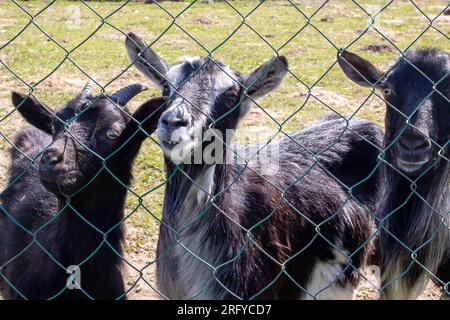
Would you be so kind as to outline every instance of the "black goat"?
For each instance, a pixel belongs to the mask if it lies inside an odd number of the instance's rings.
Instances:
[[[126,299],[121,271],[122,253],[124,203],[128,185],[132,177],[132,164],[144,139],[156,129],[157,120],[163,109],[164,98],[151,100],[139,107],[132,117],[125,106],[129,100],[144,89],[141,85],[135,84],[122,89],[110,96],[92,97],[91,85],[87,85],[81,94],[54,115],[33,97],[13,92],[12,97],[13,103],[24,118],[36,128],[24,129],[16,138],[12,154],[11,174],[8,187],[1,193],[0,236],[0,279],[4,287],[4,296],[8,299]]]
[[[346,75],[359,85],[380,89],[386,103],[385,134],[384,143],[386,150],[384,171],[386,180],[380,214],[380,228],[381,232],[379,252],[382,277],[381,285],[386,299],[407,299],[416,298],[422,291],[430,278],[446,289],[449,295],[450,267],[450,171],[448,152],[448,144],[450,140],[450,54],[436,49],[410,49],[386,72],[382,72],[366,60],[352,53],[343,51],[339,58],[339,62]]]
[[[206,58],[191,58],[174,65],[167,64],[149,48],[135,34],[129,34],[126,44],[130,57],[137,67],[169,95],[168,108],[162,115],[158,127],[158,136],[164,153],[168,180],[164,199],[163,218],[158,245],[157,278],[159,288],[166,297],[179,299],[194,298],[220,299],[247,298],[295,299],[299,298],[350,299],[360,278],[359,268],[363,268],[372,247],[371,239],[373,224],[366,206],[373,209],[378,199],[379,174],[372,174],[377,165],[378,148],[381,144],[381,129],[368,121],[352,121],[348,123],[341,119],[328,119],[305,130],[272,143],[258,146],[259,155],[245,164],[237,163],[228,131],[235,129],[252,104],[253,100],[263,96],[279,86],[287,71],[287,60],[283,57],[274,58],[246,77],[234,71],[221,62]],[[202,152],[213,146],[214,161],[210,162]],[[352,187],[353,198],[349,193],[347,187]],[[272,154],[266,155],[266,147]],[[253,151],[244,148],[244,153]],[[370,176],[365,182],[355,186]]]

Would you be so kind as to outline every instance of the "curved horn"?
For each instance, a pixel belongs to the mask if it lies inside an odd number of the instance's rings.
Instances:
[[[146,86],[136,83],[123,88],[119,90],[110,96],[110,98],[113,102],[117,103],[121,106],[124,106],[133,98],[139,93],[148,89]]]
[[[86,98],[92,94],[93,88],[93,81],[91,80],[89,80],[84,87],[80,95],[80,98]]]

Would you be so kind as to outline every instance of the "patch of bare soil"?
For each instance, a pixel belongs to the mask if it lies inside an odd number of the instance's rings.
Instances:
[[[419,296],[418,300],[439,300],[443,298],[443,294],[440,288],[436,286],[433,282],[430,281],[427,286],[424,292],[423,292],[421,296]]]
[[[112,40],[120,42],[124,41],[125,38],[123,34],[111,28],[112,29],[106,29],[100,32],[97,32],[94,36],[90,41],[95,41],[95,37],[99,37],[99,38],[108,40]],[[150,32],[146,29],[142,27],[138,27],[134,26],[132,30],[130,30],[124,29],[123,31],[127,32],[131,31],[139,35],[143,35],[147,39],[155,39],[158,35]],[[151,17],[145,16],[143,21],[147,21],[151,19]]]
[[[135,300],[151,300],[162,299],[156,290],[156,281],[155,264],[157,240],[159,231],[157,225],[153,224],[149,227],[137,227],[127,221],[126,226],[126,245],[124,277],[125,286],[129,292],[127,295],[128,299]]]
[[[324,17],[323,17],[319,20],[322,22],[330,22],[330,23],[334,21],[334,17],[330,16],[326,16]]]
[[[324,103],[331,106],[339,106],[341,107],[347,105],[350,101],[350,100],[336,92],[328,90],[318,86],[315,86],[311,91],[312,96]],[[309,93],[304,90],[302,91],[298,91],[287,95],[291,98],[300,97],[306,98]]]
[[[448,28],[448,27],[450,24],[450,15],[447,10],[446,14],[444,14],[439,17],[435,21],[433,24],[433,26],[439,30],[444,33],[446,33],[444,29],[444,28]]]
[[[0,186],[1,190],[3,190],[6,184],[6,178],[8,174],[9,161],[9,155],[7,151],[2,149],[0,149],[0,177],[2,177],[2,178],[0,182]]]
[[[386,28],[380,28],[378,29],[386,38],[395,43],[399,41],[400,38],[401,40],[401,35],[398,33],[390,29]],[[378,32],[371,28],[372,29],[367,30],[363,29],[358,29],[355,31],[359,34],[366,32],[367,35],[374,35],[378,37],[380,37],[380,39],[384,39]]]
[[[356,291],[355,296],[355,300],[375,300],[380,299],[380,293],[378,289],[379,283],[379,279],[372,275],[366,270],[363,274],[363,278],[360,283]],[[442,296],[442,292],[431,280],[426,287],[424,291],[418,298],[418,300],[440,300]]]
[[[22,118],[18,117],[13,114],[8,118],[0,123],[0,184],[0,191],[6,187],[8,180],[8,172],[10,165],[10,152],[11,146],[9,142],[12,143],[16,135],[23,126],[25,122]],[[0,110],[0,116],[4,116],[12,110],[6,108],[3,104],[4,110]],[[5,100],[7,99],[0,99],[0,102]],[[10,104],[9,99],[8,102]],[[10,140],[8,141],[6,139]]]
[[[379,299],[380,295],[379,290],[378,292],[379,279],[373,274],[368,270],[364,270],[362,274],[361,280],[359,285],[355,293],[355,300],[374,300]]]
[[[303,47],[298,47],[296,46],[291,49],[285,52],[284,54],[287,56],[298,56],[303,54],[307,52],[307,49]]]
[[[37,88],[41,90],[45,90],[56,89],[65,91],[65,89],[69,89],[67,91],[77,90],[77,89],[81,90],[88,80],[87,78],[85,79],[75,78],[59,77],[55,75],[50,77],[43,82],[39,84]]]
[[[236,133],[236,138],[235,143],[255,143],[265,141],[270,138],[273,134],[273,132],[267,128],[266,124],[269,123],[274,124],[272,118],[276,119],[279,122],[286,118],[286,113],[279,109],[274,109],[264,108],[264,112],[260,107],[255,106],[250,109],[249,113],[244,117],[240,126]],[[246,140],[242,141],[239,140],[239,137],[249,137],[247,129],[250,130],[259,130],[254,133],[258,140],[250,142]]]
[[[373,44],[365,46],[360,50],[364,51],[375,52],[381,53],[379,52],[391,52],[393,51],[392,47],[386,44]]]
[[[320,87],[314,87],[311,92],[315,97],[319,99],[323,102],[331,106],[338,106],[342,107],[348,104],[349,103],[349,99],[333,91],[327,90]]]
[[[199,18],[192,19],[188,22],[195,24],[208,25],[210,25],[214,23],[209,19],[205,17],[201,17]]]

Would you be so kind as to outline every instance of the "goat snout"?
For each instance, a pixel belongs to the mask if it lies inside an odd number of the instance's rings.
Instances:
[[[398,148],[401,153],[405,155],[411,155],[409,156],[419,155],[425,153],[431,149],[431,140],[426,137],[419,132],[415,130],[406,133],[399,138],[398,143]]]
[[[189,120],[187,116],[182,112],[178,110],[174,110],[172,111],[168,111],[164,113],[161,117],[161,123],[165,128],[167,130],[171,131],[176,130],[183,127],[187,127],[189,124]]]
[[[40,165],[44,167],[45,168],[52,168],[62,162],[64,155],[63,151],[58,148],[50,148],[43,152],[40,162]]]
[[[430,159],[433,158],[431,153],[432,145],[430,139],[425,136],[416,130],[409,130],[402,135],[397,142],[395,150],[397,163],[402,171],[409,174],[420,173],[423,167],[429,163]]]
[[[191,133],[191,122],[189,117],[179,110],[177,109],[167,111],[161,116],[159,125],[158,130],[158,139],[162,142],[162,146],[166,149],[170,149],[177,145],[182,145],[181,142],[185,143],[192,140]]]

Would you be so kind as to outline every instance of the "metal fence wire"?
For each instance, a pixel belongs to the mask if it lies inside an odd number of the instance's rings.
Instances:
[[[4,95],[12,89],[8,84],[17,83],[22,87],[26,87],[28,96],[33,97],[45,105],[46,99],[52,99],[55,95],[59,96],[57,84],[47,95],[37,95],[47,80],[62,70],[64,66],[74,67],[87,80],[93,81],[95,87],[100,90],[100,96],[91,105],[97,103],[101,97],[106,96],[116,84],[122,86],[132,82],[123,75],[134,71],[133,65],[137,61],[127,62],[127,66],[106,82],[99,81],[94,71],[80,64],[76,56],[78,51],[86,50],[85,47],[99,32],[120,34],[120,37],[111,37],[111,42],[116,41],[118,46],[125,52],[123,42],[128,36],[128,32],[134,31],[148,41],[148,48],[157,48],[161,42],[171,43],[171,32],[176,31],[188,37],[195,45],[195,53],[212,59],[241,32],[250,32],[260,44],[262,50],[270,50],[275,58],[285,54],[289,60],[289,55],[285,49],[307,32],[313,31],[315,36],[306,39],[310,46],[316,48],[318,43],[328,48],[333,56],[325,58],[332,63],[326,66],[321,62],[321,58],[311,55],[307,57],[319,66],[314,71],[314,81],[306,81],[301,75],[301,70],[289,66],[287,71],[292,87],[283,94],[290,105],[295,105],[285,116],[282,122],[274,116],[272,111],[277,109],[268,110],[265,104],[254,101],[258,115],[252,120],[257,121],[263,117],[267,117],[268,121],[274,130],[270,135],[269,141],[259,145],[258,153],[263,151],[271,141],[284,137],[289,137],[291,129],[289,121],[304,114],[313,119],[315,114],[310,112],[308,108],[315,108],[332,113],[346,122],[345,128],[349,128],[349,123],[355,116],[360,117],[361,112],[365,115],[370,114],[370,109],[364,114],[367,105],[373,106],[373,98],[384,99],[378,92],[375,84],[371,84],[371,90],[367,90],[368,95],[359,102],[357,108],[349,115],[343,115],[343,109],[331,103],[320,92],[320,85],[329,78],[334,69],[338,70],[339,66],[336,56],[341,53],[344,47],[351,50],[359,45],[367,35],[377,36],[385,45],[374,49],[371,55],[395,56],[408,62],[405,54],[407,50],[420,44],[421,39],[432,33],[437,44],[449,49],[449,20],[437,23],[449,15],[450,3],[444,0],[440,1],[370,1],[355,0],[346,2],[346,8],[356,14],[359,20],[364,21],[364,27],[358,29],[356,25],[349,26],[356,35],[348,42],[336,41],[335,35],[323,30],[323,24],[328,22],[332,26],[337,21],[346,17],[347,12],[338,11],[333,17],[320,15],[331,6],[336,5],[336,1],[327,0],[307,1],[250,1],[246,2],[238,1],[195,1],[174,4],[170,2],[153,2],[149,4],[145,4],[127,1],[108,3],[99,3],[87,1],[63,2],[63,6],[59,1],[26,2],[11,0],[13,1],[2,1],[0,5],[0,30],[4,34],[0,38],[0,58]],[[140,297],[138,292],[145,288],[152,298],[169,298],[157,288],[153,270],[158,259],[164,259],[164,255],[170,255],[173,250],[183,250],[194,256],[196,260],[211,270],[213,275],[211,281],[221,282],[217,276],[222,268],[238,259],[249,246],[257,245],[253,240],[252,236],[270,217],[262,219],[249,228],[241,225],[239,221],[234,221],[246,238],[242,247],[230,261],[223,261],[218,265],[211,265],[202,255],[190,250],[189,245],[178,239],[173,247],[167,247],[165,252],[160,252],[153,258],[158,230],[152,226],[148,230],[141,226],[146,224],[169,229],[178,236],[184,232],[186,227],[200,223],[198,218],[208,213],[202,212],[196,212],[197,219],[186,221],[181,221],[181,226],[168,225],[161,217],[162,191],[174,178],[176,172],[182,172],[192,183],[208,195],[210,204],[208,208],[214,207],[216,214],[222,214],[233,220],[233,213],[227,211],[227,207],[218,207],[214,202],[221,194],[212,194],[195,180],[190,177],[191,172],[183,172],[184,167],[177,164],[173,175],[168,175],[167,179],[158,183],[148,183],[143,186],[131,187],[113,172],[109,166],[109,161],[116,154],[121,155],[121,148],[106,158],[94,150],[90,150],[88,145],[83,145],[84,148],[89,149],[92,155],[102,163],[100,171],[80,189],[66,196],[65,203],[59,205],[59,212],[55,212],[52,218],[37,226],[33,226],[32,230],[24,226],[27,222],[23,219],[18,219],[1,204],[0,225],[12,220],[16,226],[22,230],[23,237],[29,237],[28,245],[15,253],[5,261],[0,260],[0,276],[4,287],[15,293],[16,297],[26,299],[35,297],[29,297],[17,283],[8,278],[8,273],[4,271],[21,257],[26,256],[29,249],[40,247],[40,256],[46,256],[53,261],[53,268],[48,270],[33,259],[38,257],[29,257],[24,263],[36,266],[32,274],[22,276],[26,278],[39,278],[39,271],[44,273],[64,271],[67,276],[68,281],[58,292],[51,296],[40,298],[55,299],[63,297],[70,290],[76,290],[83,293],[87,299],[95,299],[93,295],[77,283],[77,270],[81,269],[99,254],[104,254],[105,248],[111,251],[120,258],[126,267],[133,272],[133,276],[125,276],[125,290],[114,298],[121,299],[128,295],[132,298]],[[93,224],[90,218],[73,206],[73,198],[90,184],[102,172],[108,172],[117,184],[128,189],[128,197],[133,199],[127,203],[127,210],[122,220],[107,231]],[[51,143],[32,158],[23,153],[23,149],[19,149],[14,139],[15,134],[25,126],[15,120],[22,105],[12,108],[6,97],[1,106],[0,133],[2,141],[2,159],[8,159],[3,163],[2,180],[3,189],[2,198],[17,184],[26,179],[30,175],[36,174],[42,153],[50,147]],[[426,277],[433,280],[436,284],[444,288],[443,292],[439,290],[437,295],[443,297],[450,294],[448,278],[445,272],[450,273],[450,269],[443,273],[436,274],[436,270],[428,270],[426,263],[420,260],[422,250],[428,245],[438,243],[433,239],[440,234],[450,234],[450,229],[448,224],[450,212],[439,212],[439,208],[431,208],[441,217],[441,226],[432,231],[428,236],[427,240],[411,248],[394,234],[390,233],[393,242],[406,250],[411,257],[411,263],[393,277],[382,286],[366,272],[358,271],[362,276],[365,289],[356,296],[360,298],[381,298],[386,287],[394,286],[396,282],[412,273],[423,270]],[[41,234],[47,232],[54,232],[52,225],[56,224],[60,215],[68,214],[66,210],[72,210],[84,223],[90,227],[90,233],[95,232],[103,239],[95,245],[93,251],[80,258],[76,265],[65,265],[66,256],[54,256],[54,247],[50,248],[41,243]],[[48,72],[42,77],[23,77],[23,70],[16,70],[15,65],[23,53],[34,48],[17,48],[10,50],[17,42],[27,37],[30,30],[43,36],[48,45],[52,45],[56,51],[63,53],[58,59]],[[60,25],[71,22],[64,17],[58,20],[58,15],[65,7],[80,8],[93,15],[96,26],[92,32],[83,34],[83,40],[77,44],[68,46],[65,41],[53,35]],[[410,17],[407,23],[397,23],[400,36],[408,35],[408,45],[399,46],[397,41],[390,34],[386,34],[386,30],[378,25],[379,18],[386,12],[400,4],[410,6],[415,18]],[[124,252],[117,251],[116,243],[111,240],[111,234],[131,221],[141,209],[145,214],[146,223],[142,222],[138,233],[153,233],[144,241],[138,239],[136,247],[132,248],[128,245],[129,232],[125,232],[125,248]],[[263,252],[275,264],[280,268],[276,276],[258,290],[254,289],[248,297],[242,297],[228,289],[223,283],[218,283],[226,292],[228,296],[236,298],[257,298],[271,287],[282,276],[290,279],[299,290],[307,290],[296,282],[288,271],[286,266],[289,261],[301,256],[302,252],[308,248],[309,244],[282,262],[267,252]],[[303,216],[302,208],[292,208],[308,223],[313,224],[317,233],[313,239],[319,238],[324,240],[337,250],[331,235],[325,233],[323,226],[336,216],[342,214],[342,207],[349,201],[359,201],[354,195],[354,189],[372,177],[370,176],[349,187],[345,187],[348,198],[336,212],[330,217],[318,224]],[[223,28],[229,27],[230,31],[224,38],[222,33],[217,39],[212,31],[209,36],[215,39],[214,46],[204,43],[202,36],[197,36],[202,32],[209,33],[208,29],[210,24],[221,18],[214,13],[217,8],[231,12],[240,22],[234,27],[226,26],[228,21],[220,21]],[[344,252],[347,268],[355,269],[352,260],[357,253],[367,246],[379,236],[379,231],[383,229],[389,234],[389,230],[384,227],[384,221],[408,204],[403,203],[382,218],[375,212],[366,208],[367,219],[372,219],[379,227],[364,243],[360,243],[355,252]],[[16,154],[20,154],[28,158],[28,165],[23,171],[8,182],[7,168],[11,165],[8,152],[11,148],[16,150]],[[163,15],[170,23],[160,27],[156,33],[149,35],[139,31],[139,25],[144,25],[151,20],[153,14]],[[295,183],[302,183],[302,179],[317,166],[324,168],[320,161],[321,155],[339,143],[339,136],[335,141],[318,152],[311,152],[312,165],[307,172],[297,175]],[[109,52],[105,51],[94,59],[102,69],[111,69],[111,74],[115,73],[116,68],[112,65],[117,57],[109,57]],[[425,176],[430,168],[421,175],[414,179],[397,170],[409,183],[409,197],[422,197],[417,191],[421,176]],[[204,10],[199,19],[204,19],[200,26],[194,27],[184,25],[180,21],[191,13],[200,10]],[[383,165],[394,169],[396,167],[384,157],[389,145],[383,148],[375,146],[379,150],[378,163],[371,174],[375,175]],[[296,32],[287,34],[283,24],[278,25],[277,15],[287,11],[290,13],[278,19],[287,19],[296,24]],[[119,23],[117,17],[124,10],[131,12],[146,11],[147,16],[141,20],[129,17]],[[24,24],[12,26],[4,23],[7,19],[7,14],[13,12],[26,18]],[[144,263],[140,265],[130,259],[127,251],[145,251]],[[135,165],[133,171],[141,174],[143,170],[162,170],[162,160],[160,164],[141,165]],[[448,162],[448,157],[445,152],[449,140],[443,145],[439,145],[437,141],[431,141],[440,151],[437,161]],[[0,238],[4,242],[0,244],[0,250],[12,250],[13,243],[16,239]],[[68,130],[70,124],[80,117],[84,117],[84,111],[73,118],[61,120],[64,130]],[[253,52],[244,50],[234,56],[235,60],[251,59]],[[271,6],[270,14],[266,12],[262,20],[257,21],[255,17],[266,6]],[[273,29],[272,34],[262,33],[260,29],[261,24],[271,24]],[[52,24],[43,23],[41,18],[51,11],[52,19]],[[320,293],[333,284],[331,283],[318,292],[308,293],[311,298],[320,298]],[[199,264],[184,266],[189,277],[194,277],[196,270],[187,270]],[[281,202],[291,186],[278,190]],[[138,123],[137,131],[144,129],[144,119],[131,119]],[[284,34],[283,43],[275,43],[272,38],[279,34]],[[39,292],[40,286],[49,286],[35,281],[35,288],[29,292]],[[424,24],[419,29],[410,25],[419,19]],[[144,144],[158,145],[158,140],[151,137]],[[340,80],[332,83],[344,87],[351,88],[351,82],[337,84]],[[251,159],[247,159],[243,162],[247,170],[253,170],[250,166]],[[435,91],[444,78],[437,82],[428,78],[432,83]],[[145,202],[151,195],[156,204],[150,206]],[[147,147],[146,152],[141,152],[140,157],[145,160],[149,157]],[[175,92],[182,96],[182,91],[177,92],[178,87],[182,84],[172,84]],[[412,121],[413,115],[403,117],[406,124]],[[37,68],[31,60],[25,63],[30,68]],[[297,141],[300,149],[309,150],[308,146],[302,144]],[[35,58],[40,60],[42,53],[34,51]],[[256,172],[260,178],[265,179],[267,183],[272,184],[265,176]],[[189,48],[183,48],[185,55],[192,55]],[[173,46],[179,49],[185,45],[173,42]],[[123,111],[117,101],[112,101],[117,109]],[[300,86],[305,93],[295,95],[295,91],[299,91]],[[201,67],[190,76],[194,77],[205,65]],[[202,288],[198,288],[198,297],[202,296]],[[230,61],[224,61],[228,63],[242,64],[242,62]],[[335,29],[336,34],[342,33],[347,31]],[[270,103],[279,104],[275,99],[269,99]],[[396,137],[390,144],[395,144],[400,137]],[[342,104],[349,104],[354,102],[344,100]],[[168,57],[174,57],[173,53],[167,52]],[[448,96],[442,95],[448,104]],[[73,137],[79,144],[85,143]],[[442,253],[447,256],[447,262],[450,252]],[[152,243],[146,243],[147,239],[152,239]],[[72,248],[76,250],[77,245],[73,243]],[[122,147],[127,148],[127,140]],[[231,186],[236,181],[232,181],[227,188]],[[102,10],[105,5],[109,10]],[[411,29],[418,33],[413,35]],[[441,189],[436,191],[445,194]],[[426,204],[433,207],[434,203]],[[274,207],[271,214],[278,208]],[[234,108],[240,108],[238,103]],[[17,203],[23,200],[15,199]],[[186,298],[196,298],[195,295]],[[70,33],[65,36],[71,38]],[[202,224],[195,227],[202,228]],[[180,265],[178,271],[184,267]],[[182,99],[189,100],[188,96]],[[274,106],[275,109],[283,106]],[[441,280],[440,275],[445,275]],[[79,28],[84,29],[83,24]],[[246,43],[240,43],[243,47]],[[448,235],[444,239],[450,239]],[[450,209],[447,205],[446,211]],[[82,238],[83,234],[78,235]]]

